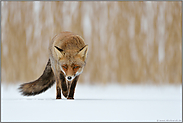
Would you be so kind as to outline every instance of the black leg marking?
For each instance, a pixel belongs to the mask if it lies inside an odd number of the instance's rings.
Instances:
[[[57,78],[56,85],[56,99],[61,99],[61,92],[60,83]]]
[[[67,97],[68,93],[66,81],[64,76],[61,72],[60,74],[60,78],[61,84],[62,92],[65,97]]]
[[[75,78],[72,83],[70,89],[69,95],[67,99],[74,99],[74,95],[75,89],[79,76],[75,77]]]
[[[57,85],[57,95],[56,99],[61,99],[61,90]]]

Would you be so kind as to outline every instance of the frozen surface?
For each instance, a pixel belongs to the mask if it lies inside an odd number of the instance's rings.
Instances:
[[[55,85],[50,89],[44,93],[36,96],[30,97],[25,97],[20,95],[17,89],[19,85],[9,86],[1,85],[1,119],[4,123],[6,121],[13,122],[28,121],[35,122],[42,121],[46,122],[73,121],[156,121],[182,121],[182,86],[157,86],[123,85],[84,85],[78,84],[76,88],[75,100],[67,100],[62,96],[62,100],[55,100]]]

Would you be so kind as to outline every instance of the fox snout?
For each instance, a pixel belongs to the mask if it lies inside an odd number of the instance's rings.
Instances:
[[[74,76],[66,76],[66,80],[71,81],[76,77]]]
[[[73,78],[70,76],[68,76],[67,79],[70,80]]]

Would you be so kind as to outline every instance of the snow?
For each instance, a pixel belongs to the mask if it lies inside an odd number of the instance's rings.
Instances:
[[[182,88],[180,84],[180,86],[168,85],[164,86],[144,85],[122,85],[114,84],[100,85],[78,84],[76,88],[75,100],[68,100],[64,98],[60,100],[56,100],[55,97],[56,90],[55,89],[55,85],[50,89],[44,93],[36,96],[30,97],[25,97],[20,95],[17,89],[19,85],[12,85],[8,86],[1,84],[1,120],[4,122],[27,122],[25,121],[34,122],[40,122],[38,121],[46,122],[77,121],[104,121],[102,122],[111,121],[132,121],[149,121],[153,122],[160,121],[182,121]]]

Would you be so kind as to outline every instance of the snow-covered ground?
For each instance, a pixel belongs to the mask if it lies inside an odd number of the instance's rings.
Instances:
[[[1,83],[1,120],[4,122],[8,121],[11,122],[15,122],[28,121],[32,122],[37,121],[51,122],[68,121],[114,121],[154,121],[175,121],[182,122],[182,86],[175,86],[169,85],[165,86],[125,85],[121,85],[113,84],[102,86],[104,85],[88,85],[78,84],[76,88],[75,100],[68,100],[62,97],[62,100],[56,100],[55,97],[56,90],[55,89],[55,85],[50,89],[44,93],[36,96],[30,97],[25,97],[20,95],[17,89],[19,85],[10,86],[6,86]]]

